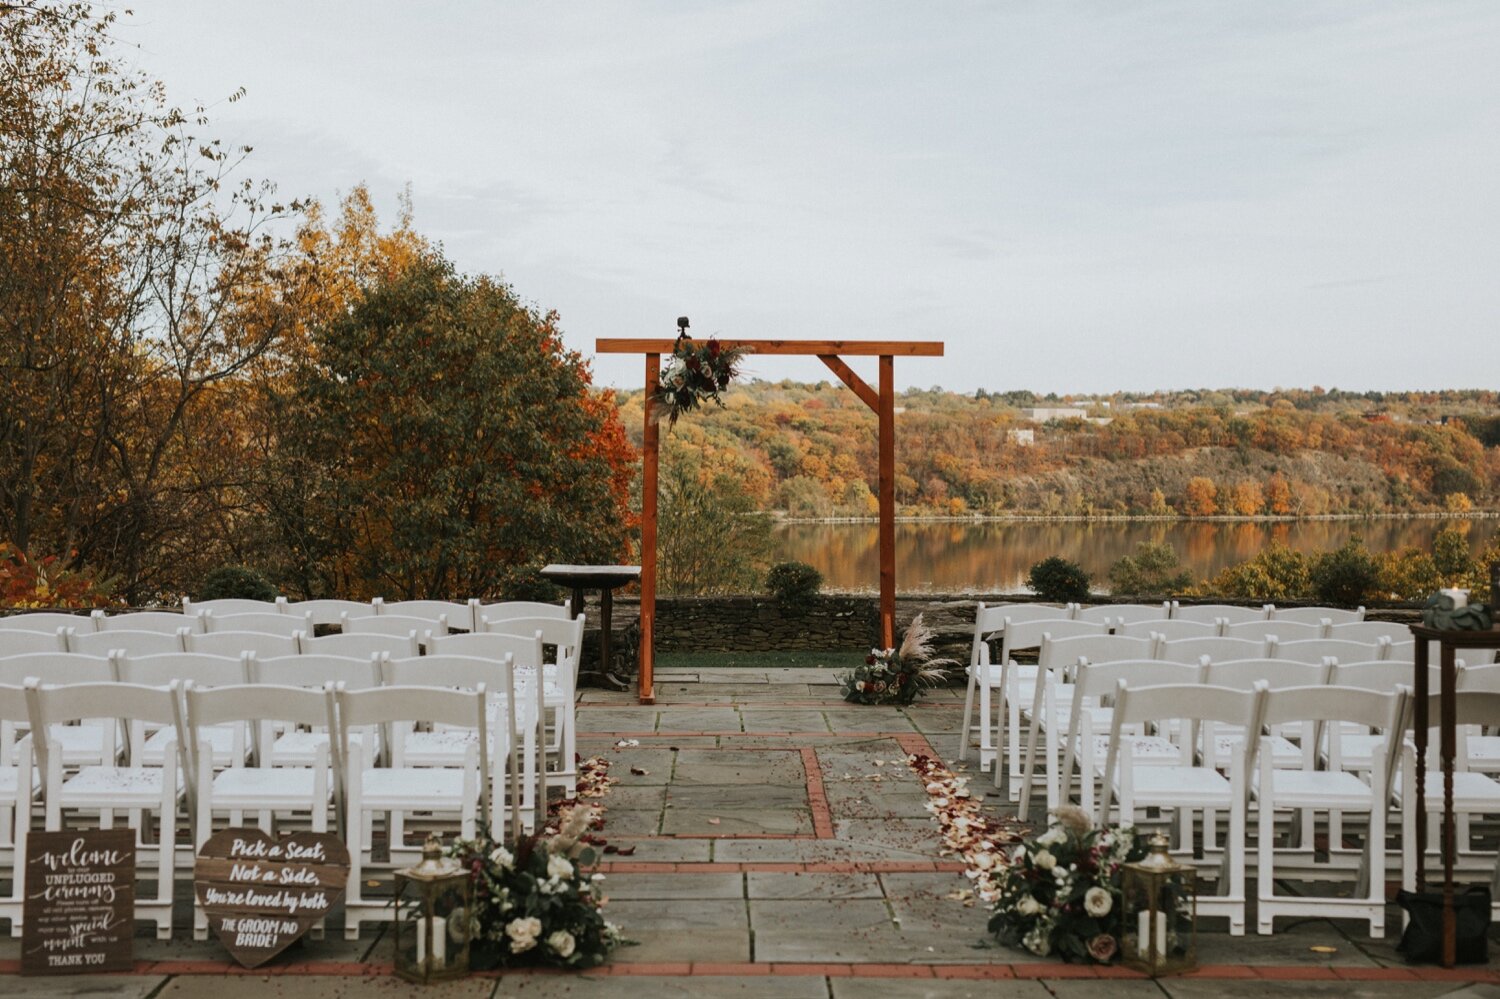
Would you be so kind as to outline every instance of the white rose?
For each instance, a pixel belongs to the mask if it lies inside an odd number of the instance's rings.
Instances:
[[[489,861],[496,866],[507,869],[511,867],[514,859],[512,854],[502,846],[495,848],[489,855]]]
[[[547,873],[549,877],[564,879],[571,878],[574,873],[573,867],[570,861],[563,857],[554,855],[548,858]]]
[[[1024,916],[1030,916],[1038,914],[1043,910],[1043,906],[1032,896],[1028,894],[1022,897],[1016,907],[1018,912]]]
[[[549,935],[546,942],[548,947],[562,958],[567,959],[573,954],[576,948],[576,941],[572,934],[564,930],[558,930]]]
[[[1068,837],[1066,833],[1061,826],[1053,825],[1046,833],[1039,837],[1036,841],[1039,845],[1045,846],[1060,845],[1066,842]]]
[[[1101,886],[1088,889],[1084,897],[1084,908],[1088,915],[1096,918],[1106,916],[1112,909],[1112,894]]]
[[[506,933],[511,941],[511,950],[517,954],[533,948],[542,929],[541,921],[534,917],[526,917],[513,920],[506,926]]]
[[[1025,859],[1025,850],[1024,846],[1017,846],[1012,853],[1012,862],[1019,862]]]
[[[1044,849],[1037,852],[1034,857],[1033,861],[1036,867],[1043,870],[1052,870],[1057,864],[1056,858],[1048,850]]]

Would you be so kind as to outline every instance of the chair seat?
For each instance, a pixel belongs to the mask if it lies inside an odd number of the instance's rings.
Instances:
[[[1489,772],[1500,771],[1500,736],[1484,736],[1472,735],[1467,738],[1468,759],[1470,770]]]
[[[1372,789],[1352,773],[1341,771],[1308,771],[1300,769],[1274,769],[1271,775],[1273,796],[1277,807],[1307,807],[1357,810],[1368,810],[1373,800]],[[1264,797],[1257,778],[1253,783],[1256,790]]]
[[[113,743],[103,727],[93,723],[83,723],[78,725],[53,725],[48,737],[61,748],[63,765],[67,767],[98,765],[106,761],[102,760],[103,747]]]
[[[214,769],[223,768],[243,761],[234,759],[235,725],[220,726],[206,726],[199,729],[199,738],[207,740],[212,751]],[[143,743],[141,753],[141,763],[146,766],[160,767],[165,761],[165,749],[169,744],[174,746],[175,753],[176,731],[171,728],[161,728],[150,734]],[[244,746],[242,752],[248,752],[248,746]]]
[[[1180,748],[1164,736],[1142,736],[1122,737],[1122,747],[1128,747],[1134,764],[1144,766],[1170,766],[1179,764],[1182,756]],[[1102,775],[1106,764],[1109,740],[1109,735],[1094,735],[1093,742],[1095,775]],[[1075,742],[1075,754],[1081,754],[1082,747],[1081,742]]]
[[[1133,773],[1136,803],[1141,806],[1182,807],[1229,806],[1231,799],[1231,785],[1229,780],[1214,770],[1199,767],[1165,766],[1137,767]]]
[[[63,807],[132,808],[149,808],[159,803],[163,793],[163,770],[159,768],[90,766],[82,768],[78,773],[63,782],[59,800]],[[182,772],[177,770],[176,795],[181,796],[183,787]]]
[[[1483,812],[1489,811],[1500,812],[1500,783],[1482,774],[1462,770],[1453,774],[1454,790],[1454,806],[1456,811]],[[1425,804],[1428,811],[1442,811],[1444,800],[1444,779],[1441,770],[1432,770],[1427,773],[1425,787]],[[1398,772],[1394,780],[1394,793],[1398,802],[1403,802],[1403,783],[1404,773]]]
[[[477,743],[477,734],[473,729],[447,728],[432,731],[407,733],[402,742],[404,763],[416,767],[454,767],[463,765],[469,747]],[[508,731],[492,724],[489,729],[490,741],[490,757],[492,761],[509,752]]]
[[[317,760],[320,749],[329,745],[328,733],[321,731],[288,731],[277,737],[272,747],[272,759],[280,766],[308,767],[313,765]],[[351,745],[364,746],[364,732],[351,732],[348,739]],[[378,733],[372,737],[378,754],[379,738]],[[369,759],[369,753],[363,757]]]
[[[1280,736],[1268,736],[1272,752],[1272,766],[1278,768],[1299,768],[1303,762],[1303,753],[1299,746]],[[1221,765],[1226,764],[1231,759],[1234,749],[1244,744],[1243,734],[1215,735],[1214,741],[1215,758]]]
[[[377,768],[364,771],[361,780],[361,795],[364,808],[378,810],[458,809],[464,805],[464,770],[440,767],[403,767],[399,768]]]
[[[0,767],[0,808],[6,807],[9,803],[13,803],[18,786],[20,768],[15,766]],[[40,772],[33,767],[32,772],[31,788],[33,792],[40,786]]]
[[[303,767],[230,767],[217,774],[213,780],[214,805],[219,808],[232,807],[241,804],[251,807],[276,808],[304,808],[311,802],[315,789],[315,770]],[[325,782],[325,801],[331,794],[331,782]]]

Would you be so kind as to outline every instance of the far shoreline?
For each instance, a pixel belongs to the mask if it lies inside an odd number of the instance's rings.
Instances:
[[[1205,517],[1121,514],[1067,515],[897,515],[894,523],[950,523],[999,524],[1010,523],[1244,523],[1289,524],[1294,523],[1393,520],[1481,520],[1500,519],[1500,510],[1458,511],[1325,514],[1301,516],[1287,515],[1217,515]],[[878,516],[822,517],[792,517],[778,511],[763,511],[773,517],[778,524],[799,525],[832,525],[879,524]]]

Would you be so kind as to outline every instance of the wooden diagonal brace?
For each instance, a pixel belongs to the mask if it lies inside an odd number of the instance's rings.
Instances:
[[[819,354],[818,358],[873,411],[879,412],[880,402],[878,393],[873,389],[837,355]]]

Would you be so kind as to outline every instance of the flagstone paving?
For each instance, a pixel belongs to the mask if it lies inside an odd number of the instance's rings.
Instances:
[[[986,912],[963,902],[963,866],[943,853],[937,827],[926,812],[927,794],[904,760],[913,751],[952,761],[961,722],[963,690],[942,689],[908,709],[857,707],[842,702],[828,670],[684,670],[660,672],[656,706],[639,707],[630,695],[588,690],[579,697],[580,752],[607,757],[614,783],[604,799],[609,852],[602,863],[611,916],[636,943],[618,950],[608,966],[582,975],[508,973],[419,990],[423,996],[628,997],[740,996],[749,999],[869,999],[973,995],[994,999],[1281,996],[1500,998],[1500,965],[1445,971],[1405,966],[1390,941],[1370,941],[1359,924],[1312,920],[1288,925],[1269,937],[1200,933],[1198,977],[1151,982],[1113,968],[1071,966],[1000,947],[985,933]],[[184,903],[177,939],[162,943],[144,935],[136,940],[137,975],[44,979],[0,978],[0,993],[7,997],[85,994],[130,997],[329,997],[410,994],[412,990],[391,978],[382,933],[345,941],[335,916],[323,940],[306,939],[261,972],[239,973],[216,942],[192,942]],[[995,815],[1010,810],[983,775],[974,775],[971,786]],[[0,972],[16,971],[17,941],[0,939]]]

